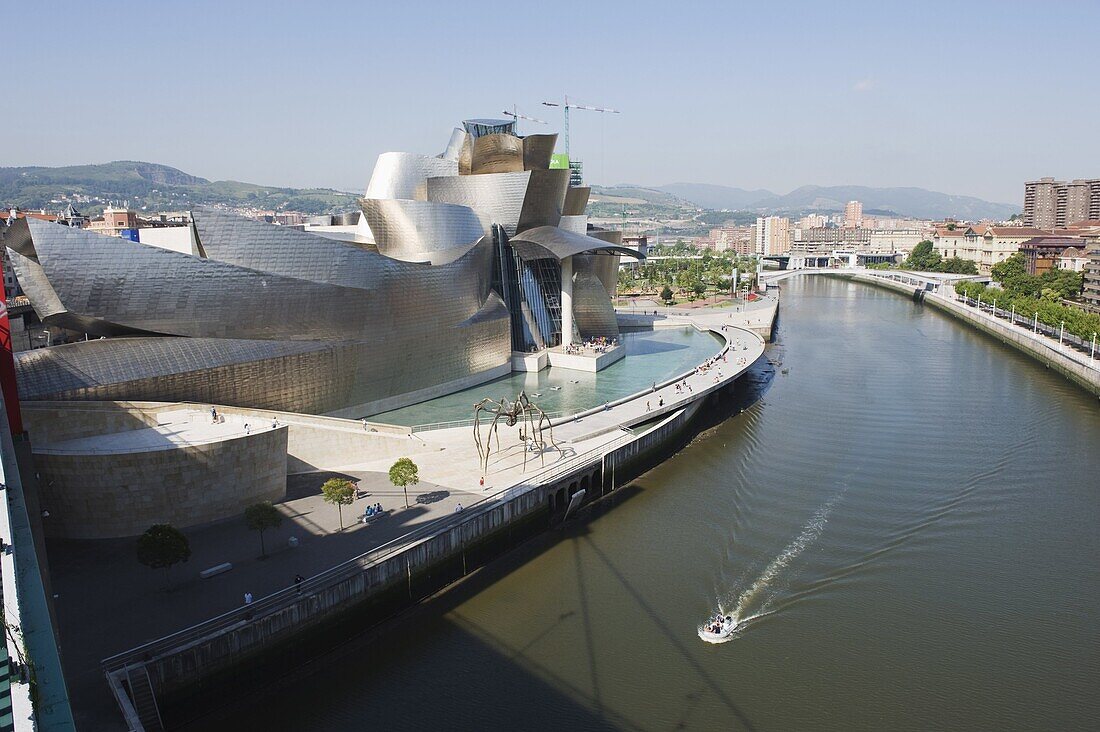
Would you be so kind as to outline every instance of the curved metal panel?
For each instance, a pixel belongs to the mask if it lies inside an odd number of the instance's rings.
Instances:
[[[590,197],[591,187],[569,187],[566,192],[565,202],[563,208],[563,215],[575,216],[584,214]]]
[[[587,231],[587,227],[588,219],[587,215],[578,215],[568,216],[564,215],[559,219],[558,227],[564,230],[581,235],[585,235]]]
[[[427,195],[429,201],[455,204],[471,208],[487,217],[490,222],[502,225],[508,234],[513,234],[519,221],[528,187],[533,171],[524,172],[428,178]]]
[[[574,281],[573,286],[573,317],[578,331],[582,338],[600,337],[614,337],[619,334],[614,307],[604,283],[596,270],[598,260],[608,260],[617,258],[600,256],[580,255],[573,258]]]
[[[463,147],[466,142],[468,135],[463,129],[456,127],[452,131],[448,144],[445,150],[439,157],[444,159],[458,161]]]
[[[520,172],[524,171],[524,144],[520,138],[506,134],[490,134],[478,137],[474,140],[471,167],[471,174],[475,175],[497,173]]]
[[[404,307],[421,317],[400,327],[426,331],[462,321],[480,308],[488,295],[493,250],[489,241],[476,246],[452,263],[436,267],[397,261],[337,242],[288,229],[230,216],[239,241],[253,240],[253,247],[269,250],[263,263],[273,269],[309,271],[296,257],[301,247],[281,247],[276,242],[295,243],[295,235],[326,258],[332,250],[341,252],[339,282],[312,281],[155,248],[45,222],[30,222],[39,262],[65,311],[140,331],[200,337],[287,339],[360,338],[396,326]],[[230,252],[258,259],[247,245]],[[274,237],[265,248],[265,235]]]
[[[593,229],[588,232],[588,236],[598,239],[614,246],[621,246],[622,242],[622,230]]]
[[[530,179],[516,230],[521,232],[527,229],[540,226],[557,226],[561,217],[569,179],[569,171],[557,169],[553,170],[529,170]]]
[[[16,354],[16,372],[21,399],[190,401],[308,413],[346,413],[362,404],[364,416],[372,403],[405,404],[415,402],[417,392],[494,371],[509,362],[511,351],[508,312],[494,295],[476,314],[456,327],[411,335],[396,328],[371,342],[271,341],[151,337],[93,340]]]
[[[509,240],[512,247],[523,259],[536,259],[552,257],[559,259],[588,252],[598,252],[627,254],[640,259],[639,254],[634,250],[611,244],[591,236],[580,235],[558,227],[542,226],[522,232]]]
[[[557,133],[548,134],[533,134],[522,138],[523,156],[523,170],[548,169],[550,164],[557,139]]]
[[[470,175],[472,171],[473,145],[473,137],[467,133],[463,139],[457,162],[457,171],[459,175]]]
[[[465,249],[489,233],[489,222],[468,207],[451,204],[423,201],[373,199],[361,199],[359,203],[365,218],[371,229],[378,251],[384,256],[407,261],[429,261],[434,265],[455,259],[462,251],[451,252],[449,259],[445,253],[450,250]],[[443,253],[444,257],[433,256]]]
[[[451,159],[430,157],[411,153],[397,152],[387,152],[379,156],[365,194],[367,198],[407,199],[426,200],[426,179],[435,176],[457,175],[459,171],[459,162]]]

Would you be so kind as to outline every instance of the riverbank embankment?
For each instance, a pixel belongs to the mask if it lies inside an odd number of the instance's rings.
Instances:
[[[1016,349],[1036,359],[1045,366],[1054,370],[1100,398],[1100,361],[1074,351],[1068,346],[1060,345],[1047,337],[1033,332],[1022,326],[1013,324],[936,292],[870,274],[844,274],[839,276],[910,295],[918,301],[935,307]]]

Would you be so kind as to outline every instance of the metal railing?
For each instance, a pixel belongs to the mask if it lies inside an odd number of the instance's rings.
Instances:
[[[964,295],[958,294],[954,298],[956,302],[975,308],[996,318],[1024,328],[1053,341],[1057,341],[1058,346],[1067,346],[1088,356],[1083,362],[1071,353],[1061,352],[1075,361],[1091,368],[1100,368],[1100,360],[1095,358],[1096,352],[1092,341],[1084,339],[1038,320],[1034,314],[1030,317],[1020,313],[997,308],[995,302],[981,302]],[[1056,344],[1046,344],[1052,347]]]
[[[474,426],[475,421],[472,417],[467,419],[448,421],[415,425],[411,427],[413,433],[453,428]],[[560,418],[566,416],[565,412],[559,411],[546,412],[547,417],[554,419]]]

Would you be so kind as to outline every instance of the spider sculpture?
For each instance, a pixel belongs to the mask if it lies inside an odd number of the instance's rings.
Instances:
[[[523,421],[520,437],[526,442],[528,436],[540,454],[540,458],[544,465],[544,454],[547,443],[543,438],[544,427],[549,438],[549,445],[560,451],[553,438],[552,425],[548,415],[522,391],[513,402],[504,397],[498,402],[487,397],[474,405],[474,440],[477,447],[483,473],[487,471],[492,439],[496,437],[496,449],[500,451],[499,436],[499,424],[502,419],[509,428]],[[492,417],[484,442],[481,433],[481,420],[483,411]],[[524,468],[525,470],[528,450],[524,448]]]

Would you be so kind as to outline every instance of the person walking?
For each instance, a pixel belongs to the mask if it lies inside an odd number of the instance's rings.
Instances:
[[[253,596],[251,592],[244,592],[244,604],[248,605],[252,604],[253,600]]]
[[[294,580],[295,585],[297,593],[301,595],[301,586],[304,579],[300,574],[296,574]]]

